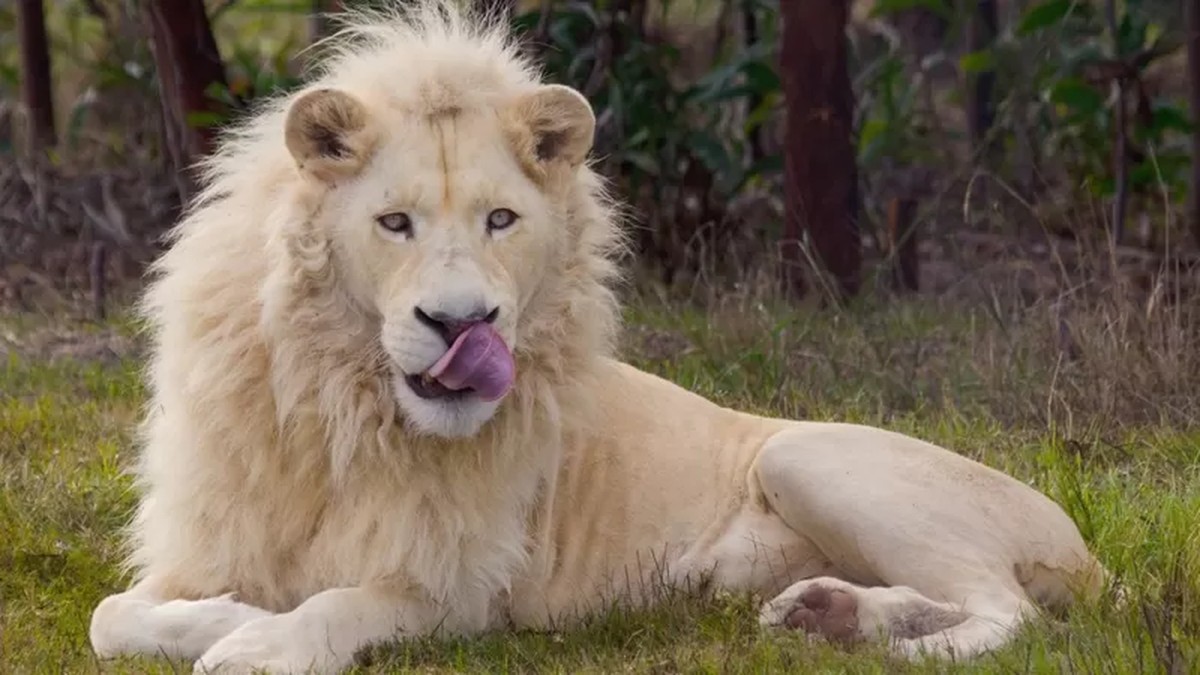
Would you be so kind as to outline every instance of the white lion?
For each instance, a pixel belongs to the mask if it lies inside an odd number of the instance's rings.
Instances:
[[[466,636],[502,626],[556,627],[610,602],[647,600],[654,585],[705,579],[709,587],[762,594],[762,623],[843,640],[888,639],[897,651],[973,654],[1002,645],[1038,604],[1065,605],[1081,591],[1094,597],[1106,577],[1068,516],[1053,501],[1006,475],[920,440],[871,427],[762,418],[725,408],[615,360],[617,218],[587,162],[596,121],[586,100],[572,88],[542,83],[498,23],[469,15],[444,0],[428,0],[407,11],[356,15],[308,86],[257,112],[206,164],[205,189],[176,230],[143,302],[155,345],[137,481],[143,497],[131,526],[133,587],[103,600],[93,614],[90,639],[98,655],[163,654],[195,661],[196,669],[338,672],[366,644],[436,631]]]

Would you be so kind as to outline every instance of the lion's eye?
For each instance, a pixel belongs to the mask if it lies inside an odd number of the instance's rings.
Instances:
[[[494,231],[503,230],[513,225],[518,218],[517,214],[511,210],[506,208],[496,209],[490,212],[487,218],[487,226],[489,230]]]
[[[401,212],[395,212],[378,216],[376,220],[380,227],[390,232],[407,235],[411,235],[412,231],[412,223],[408,214]]]

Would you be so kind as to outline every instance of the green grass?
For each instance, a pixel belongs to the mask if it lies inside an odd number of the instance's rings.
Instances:
[[[1124,606],[1108,600],[1029,626],[1010,647],[967,664],[901,664],[870,647],[848,653],[792,635],[762,634],[755,625],[755,599],[740,596],[707,600],[671,595],[657,609],[641,612],[614,611],[565,634],[502,633],[474,640],[425,640],[376,648],[364,654],[362,672],[904,672],[969,672],[1186,673],[1200,666],[1200,426],[1193,422],[1200,396],[1186,343],[1176,353],[1154,348],[1153,329],[1137,342],[1091,313],[1073,316],[1082,355],[1067,365],[1052,347],[1037,308],[1001,317],[926,302],[816,314],[740,301],[682,310],[643,300],[630,309],[625,353],[633,362],[727,405],[773,414],[866,422],[918,435],[1007,471],[1049,493],[1076,519],[1090,544],[1129,594]],[[130,440],[143,394],[134,356],[102,361],[51,359],[29,344],[0,363],[0,672],[174,672],[188,665],[146,658],[99,664],[86,641],[90,611],[103,596],[121,588],[117,532],[135,502],[121,469],[130,459]],[[0,317],[0,335],[33,335],[39,321]],[[1175,367],[1155,370],[1150,362],[1167,359]],[[116,321],[112,330],[128,332],[128,322]]]

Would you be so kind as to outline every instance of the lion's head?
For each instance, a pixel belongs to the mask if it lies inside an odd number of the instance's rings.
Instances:
[[[617,234],[595,176],[587,168],[596,121],[588,101],[573,88],[540,82],[499,27],[467,20],[434,1],[415,17],[360,17],[316,81],[277,105],[275,137],[285,144],[292,174],[285,189],[304,216],[284,229],[292,252],[320,246],[337,287],[331,291],[369,321],[387,371],[388,389],[408,428],[421,434],[458,439],[476,434],[494,415],[527,370],[561,371],[573,356],[596,354],[611,328],[613,307],[603,281],[614,270],[606,257]],[[289,264],[304,269],[308,263],[292,260]]]

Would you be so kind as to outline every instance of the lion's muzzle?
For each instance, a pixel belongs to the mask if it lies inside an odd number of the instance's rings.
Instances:
[[[424,323],[435,325],[450,345],[447,351],[423,374],[409,376],[406,381],[416,394],[423,398],[440,398],[456,394],[471,393],[486,401],[501,399],[512,387],[515,377],[515,364],[510,350],[502,337],[493,327],[490,320],[495,315],[494,311],[482,320],[471,322],[453,322],[439,320],[417,309],[418,318]]]

